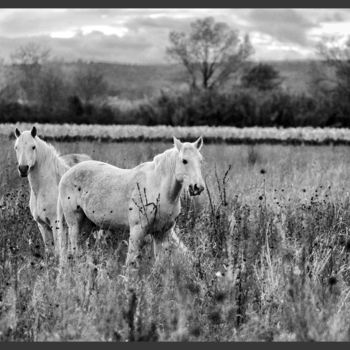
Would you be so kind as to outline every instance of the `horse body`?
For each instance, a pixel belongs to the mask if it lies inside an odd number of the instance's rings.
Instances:
[[[129,226],[130,213],[136,204],[133,202],[127,205],[131,197],[141,208],[142,204],[139,195],[145,196],[142,189],[146,189],[146,198],[142,198],[148,203],[156,203],[157,199],[158,191],[161,192],[162,182],[158,175],[157,177],[155,166],[151,163],[146,163],[133,169],[122,169],[109,164],[95,161],[88,161],[77,165],[74,171],[69,171],[63,179],[60,188],[61,202],[68,209],[78,211],[83,211],[87,218],[99,227],[113,229],[123,226]],[[173,203],[167,198],[162,197],[159,205],[163,213]],[[153,189],[159,189],[155,193]],[[179,210],[175,211],[176,216]],[[139,185],[140,194],[137,185]]]
[[[198,188],[198,195],[204,187],[199,168],[201,157],[199,150],[202,143],[201,138],[198,143],[192,144],[188,143],[182,144],[178,141],[178,146],[155,157],[153,161],[144,163],[132,169],[122,169],[102,162],[92,161],[83,162],[70,169],[63,175],[59,185],[58,221],[62,223],[64,218],[68,226],[72,250],[78,250],[77,241],[83,220],[87,219],[100,228],[112,230],[121,226],[130,227],[130,233],[127,263],[134,262],[139,253],[140,246],[147,233],[153,236],[156,252],[168,234],[175,235],[173,231],[175,220],[180,212],[180,195],[186,181]],[[188,166],[192,171],[188,172],[181,160],[185,156],[192,159],[193,164]],[[66,235],[60,230],[60,238],[64,239]],[[66,246],[66,242],[62,240],[61,249]]]
[[[56,220],[57,216],[57,212],[58,184],[63,174],[69,169],[71,164],[91,158],[86,155],[71,155],[59,156],[53,146],[48,144],[37,136],[36,131],[25,131],[21,134],[16,128],[16,135],[17,139],[15,145],[19,167],[19,172],[22,177],[27,177],[30,185],[30,196],[29,205],[32,216],[37,223],[43,239],[46,250],[51,251],[54,246],[58,252]]]

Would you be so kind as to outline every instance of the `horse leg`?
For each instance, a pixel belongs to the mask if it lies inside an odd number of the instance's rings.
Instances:
[[[137,268],[138,264],[138,259],[140,252],[140,248],[144,238],[144,229],[139,225],[131,227],[130,229],[130,233],[126,263],[127,268]]]
[[[179,238],[175,232],[175,226],[174,224],[171,228],[166,231],[163,237],[165,238],[161,239],[157,239],[157,238],[153,236],[153,247],[154,257],[156,261],[159,257],[160,252],[164,249],[165,250],[169,249],[171,244],[175,245],[177,249],[178,248],[183,252],[188,252],[187,248]]]
[[[78,236],[80,232],[83,219],[82,213],[77,211],[72,211],[74,212],[65,213],[65,219],[68,226],[68,234],[70,242],[70,253],[77,256],[78,254]]]
[[[55,220],[53,225],[52,228],[53,239],[54,243],[55,253],[56,257],[59,258],[61,254],[62,241],[59,223],[58,220]]]
[[[170,249],[171,245],[173,245],[183,253],[187,253],[188,249],[183,243],[180,239],[175,232],[175,228],[174,226],[168,230],[164,235],[164,239],[162,240],[156,239],[154,236],[153,239],[154,257],[156,262],[159,259],[160,253],[163,250],[167,251]]]
[[[56,208],[57,217],[55,223],[57,236],[58,246],[59,256],[60,266],[64,265],[66,261],[67,243],[67,226],[65,222],[64,214],[63,209],[61,197],[62,196],[58,195],[57,204],[57,210]]]
[[[67,228],[65,225],[63,217],[57,219],[57,225],[58,225],[56,229],[57,237],[57,250],[60,263],[61,267],[65,264],[67,256]]]
[[[155,261],[157,261],[160,255],[160,253],[162,249],[163,245],[163,241],[155,238],[154,236],[153,238],[153,249],[154,257]]]
[[[45,248],[45,252],[48,253],[52,252],[54,243],[53,238],[52,232],[50,228],[45,224],[43,224],[39,222],[37,222],[38,226],[39,229],[43,239]]]
[[[180,239],[175,232],[175,227],[173,227],[167,231],[164,235],[164,239],[162,240],[153,237],[153,252],[155,261],[157,262],[159,258],[162,251],[166,251],[166,252],[170,251],[171,247],[174,246],[178,249],[183,253],[188,253],[188,250],[186,246],[182,243]]]
[[[79,222],[76,222],[76,223],[70,226],[69,225],[69,230],[70,246],[71,251],[72,255],[78,255],[78,235],[80,231],[80,227]]]
[[[188,248],[185,245],[180,239],[176,233],[175,231],[175,227],[172,227],[167,233],[170,240],[174,243],[176,247],[182,251],[183,253],[187,253],[188,252]]]

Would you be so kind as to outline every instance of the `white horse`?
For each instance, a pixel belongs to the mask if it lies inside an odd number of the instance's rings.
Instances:
[[[62,176],[70,167],[79,162],[92,159],[88,155],[80,154],[71,154],[60,156],[53,146],[40,139],[37,135],[37,131],[34,126],[31,131],[25,131],[22,133],[16,128],[15,132],[16,140],[14,146],[18,163],[18,170],[21,177],[28,177],[31,191],[29,204],[31,213],[34,219],[37,223],[44,242],[46,251],[52,251],[54,247],[58,254],[56,221],[57,213],[58,184]]]
[[[135,266],[144,237],[148,234],[152,234],[154,245],[154,252],[156,256],[164,239],[171,237],[178,241],[174,231],[175,221],[180,212],[180,193],[187,186],[191,196],[199,195],[204,190],[204,183],[201,172],[202,156],[199,152],[203,143],[201,136],[195,143],[182,143],[174,137],[174,147],[157,156],[150,162],[143,163],[132,169],[122,169],[103,162],[93,161],[87,161],[74,166],[63,175],[59,185],[58,213],[59,231],[59,237],[61,241],[61,259],[65,258],[67,241],[63,226],[64,220],[67,223],[72,252],[77,253],[78,248],[77,244],[78,238],[82,225],[86,219],[102,229],[115,229],[121,226],[130,227],[130,233],[126,266]]]

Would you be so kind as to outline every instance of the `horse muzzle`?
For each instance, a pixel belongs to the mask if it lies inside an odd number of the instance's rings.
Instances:
[[[19,173],[21,177],[26,177],[28,176],[29,166],[27,165],[20,165],[18,168]]]
[[[196,196],[201,194],[204,189],[204,186],[195,184],[196,185],[189,185],[189,192],[190,196]]]

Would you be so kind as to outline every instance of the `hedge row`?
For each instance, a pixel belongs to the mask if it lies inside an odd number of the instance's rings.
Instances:
[[[17,103],[0,102],[0,123],[30,122],[49,123],[102,124],[100,125],[121,124],[189,126],[202,125],[216,126],[223,125],[241,127],[259,126],[266,127],[270,126],[293,127],[307,126],[318,127],[332,126],[341,127],[350,127],[350,101],[343,99],[339,101],[332,97],[316,99],[302,95],[292,95],[279,91],[265,93],[248,90],[240,90],[233,94],[204,93],[195,95],[187,94],[168,95],[164,94],[127,109],[117,106],[84,104],[76,97],[69,98],[66,105],[62,105],[59,109],[42,108],[34,105],[24,105]]]

